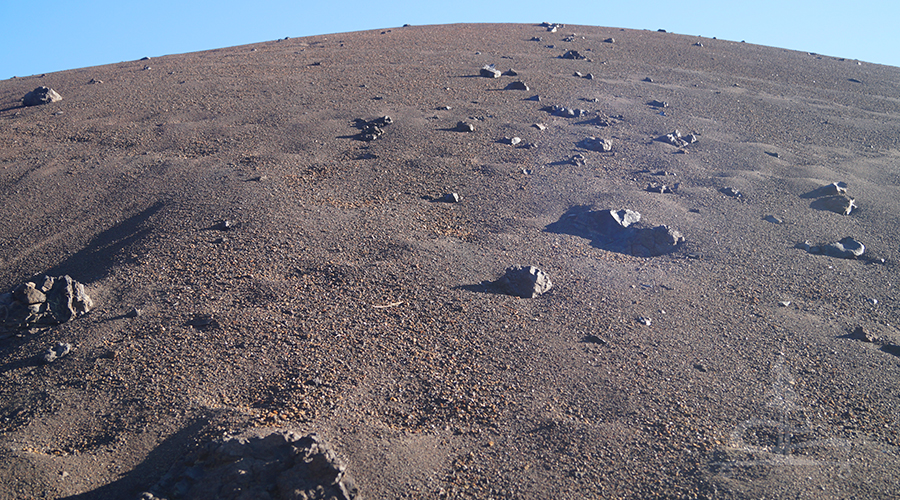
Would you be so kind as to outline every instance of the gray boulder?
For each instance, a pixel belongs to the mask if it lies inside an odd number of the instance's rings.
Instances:
[[[552,288],[552,284],[548,276],[540,270],[532,266],[514,266],[506,269],[504,276],[499,279],[497,284],[501,290],[511,295],[527,298],[534,298],[548,291]]]
[[[7,329],[27,328],[58,325],[88,313],[93,307],[93,302],[86,292],[84,285],[67,276],[53,277],[45,276],[35,282],[28,282],[18,286],[11,291],[0,295],[0,328]]]
[[[27,93],[22,99],[24,106],[35,106],[59,101],[63,99],[58,93],[49,87],[41,86]]]
[[[814,246],[808,241],[798,246],[810,253],[815,254],[819,254],[838,258],[853,259],[861,257],[865,251],[865,246],[860,242],[851,237],[846,237],[837,242],[825,245]]]
[[[612,148],[612,144],[609,140],[600,138],[592,137],[588,137],[577,143],[577,146],[590,150],[594,151],[603,152],[609,152]]]

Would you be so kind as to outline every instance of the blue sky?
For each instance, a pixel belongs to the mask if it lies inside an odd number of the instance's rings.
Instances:
[[[678,0],[608,1],[594,0],[446,1],[442,2],[357,0],[343,1],[308,1],[158,0],[153,2],[96,0],[89,2],[0,0],[0,19],[4,20],[0,36],[0,79],[120,62],[135,59],[241,45],[277,39],[402,26],[470,22],[538,23],[542,21],[636,29],[665,29],[670,32],[749,42],[900,67],[900,36],[896,35],[900,4],[897,0],[778,0]]]

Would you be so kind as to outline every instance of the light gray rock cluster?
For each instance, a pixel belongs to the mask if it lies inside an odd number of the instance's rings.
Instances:
[[[806,196],[819,198],[813,202],[811,206],[818,209],[825,210],[844,215],[849,215],[857,207],[855,199],[848,195],[846,185],[843,183],[836,182],[819,188],[811,192]]]
[[[84,285],[67,275],[58,277],[44,276],[34,282],[27,282],[16,287],[9,292],[0,295],[0,328],[9,329],[27,328],[57,325],[82,316],[93,308],[93,301],[85,291]]]
[[[681,148],[694,143],[698,142],[699,138],[694,134],[684,135],[677,129],[670,133],[660,136],[655,139],[657,141],[666,143]]]

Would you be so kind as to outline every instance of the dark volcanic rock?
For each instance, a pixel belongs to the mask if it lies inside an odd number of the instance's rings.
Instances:
[[[94,306],[92,300],[86,293],[83,285],[68,276],[54,277],[44,276],[37,283],[29,282],[20,285],[11,291],[0,295],[0,329],[14,329],[56,325],[84,315]]]
[[[351,500],[360,498],[357,488],[334,453],[316,434],[302,436],[292,431],[278,430],[267,435],[254,437],[227,437],[222,441],[210,443],[197,452],[178,461],[172,468],[150,491],[143,494],[144,499],[187,498],[198,500],[215,499],[241,500],[250,498],[280,500],[319,499]]]
[[[505,90],[529,90],[529,88],[525,83],[520,81],[515,81],[517,82],[512,82],[508,84],[505,88]]]
[[[24,106],[33,106],[45,104],[62,100],[62,97],[57,92],[50,88],[43,86],[41,86],[27,93],[22,99]]]
[[[547,231],[565,234],[571,234],[592,239],[595,246],[611,251],[643,257],[659,256],[674,251],[684,241],[684,237],[680,232],[665,225],[648,228],[640,227],[641,213],[627,209],[617,210],[584,210],[584,207],[573,207],[556,222],[547,227]]]
[[[833,212],[843,215],[849,215],[856,206],[854,199],[846,195],[838,195],[836,196],[830,196],[817,200],[811,204],[812,207]]]
[[[495,284],[503,291],[511,295],[527,298],[534,298],[548,291],[552,288],[552,284],[548,276],[542,271],[532,266],[514,266],[506,269],[504,276],[499,279]]]
[[[586,57],[575,50],[570,50],[559,57],[565,59],[581,60],[586,59]]]

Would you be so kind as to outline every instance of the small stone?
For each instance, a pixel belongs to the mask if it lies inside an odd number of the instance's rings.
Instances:
[[[30,305],[42,303],[46,301],[46,295],[40,290],[36,289],[36,285],[29,281],[17,289],[14,295],[16,299],[26,305]]]
[[[511,68],[512,69],[510,69],[503,73],[503,76],[512,76],[510,77],[518,76],[518,72]]]
[[[767,150],[766,154],[772,157],[776,158],[780,158],[780,154],[777,152],[768,152]]]
[[[594,79],[594,75],[592,73],[588,73],[588,74],[584,76],[585,79],[592,80]]]
[[[459,195],[456,193],[445,193],[440,199],[439,197],[439,201],[449,203],[459,203],[461,199]]]
[[[559,57],[565,59],[578,60],[583,60],[587,57],[574,50],[570,50]]]
[[[536,128],[541,131],[545,130],[548,127],[544,124],[540,123],[536,123],[532,125],[535,129]]]
[[[846,237],[837,242],[827,245],[814,246],[808,241],[796,246],[813,254],[819,254],[839,258],[854,259],[862,256],[865,251],[864,245],[851,237]]]
[[[646,104],[650,106],[658,108],[665,108],[669,106],[667,102],[663,101],[656,100],[652,100]]]
[[[529,87],[523,82],[519,81],[515,81],[508,84],[505,88],[505,90],[525,90],[525,91],[529,90]]]
[[[100,80],[92,78],[88,83],[89,84],[102,84],[103,82],[104,81]]]
[[[63,99],[56,91],[48,87],[42,86],[27,93],[22,100],[24,106],[35,106],[59,101]]]
[[[655,182],[648,183],[646,190],[649,192],[664,194],[670,194],[674,193],[673,187],[668,186],[668,185]]]
[[[778,303],[780,307],[787,307],[791,305],[791,301],[790,301],[784,300],[786,301],[779,301]]]
[[[576,166],[585,166],[587,162],[586,158],[584,155],[580,154],[576,154],[570,159],[570,163]]]
[[[575,108],[568,108],[563,106],[556,105],[544,108],[545,111],[548,111],[555,116],[571,118],[581,117],[589,113],[587,110]]]
[[[514,137],[510,139],[509,142],[511,145],[516,145],[520,143],[522,141],[521,138],[517,137]]]
[[[854,199],[846,195],[840,195],[836,196],[831,196],[817,200],[812,205],[835,213],[843,215],[849,215],[856,206]]]
[[[577,146],[590,150],[600,152],[607,152],[611,151],[612,147],[612,143],[608,140],[594,137],[588,137],[577,143]]]
[[[583,75],[581,72],[577,71],[573,73],[573,76],[580,78],[584,76]]]
[[[850,338],[864,341],[865,342],[874,342],[878,341],[878,337],[871,332],[866,329],[862,326],[857,326],[851,334],[850,333]]]
[[[55,346],[50,348],[41,356],[41,360],[46,364],[52,363],[58,359],[61,358],[70,353],[71,349],[71,344],[65,343],[57,343]]]
[[[601,338],[596,335],[591,334],[584,337],[584,342],[597,344],[602,345],[607,345],[608,343],[607,341]]]
[[[638,317],[638,322],[644,325],[649,327],[652,323],[652,319],[651,318],[643,317]]]
[[[214,228],[221,231],[229,231],[233,230],[236,226],[235,222],[230,220],[221,220]]]
[[[742,198],[743,194],[738,190],[732,187],[725,187],[719,190],[721,193],[727,196],[735,198]]]
[[[815,193],[818,196],[826,196],[845,195],[847,191],[845,184],[837,182],[824,186],[818,189]]]
[[[480,76],[488,78],[500,78],[502,73],[497,69],[496,69],[494,65],[487,65],[482,67],[480,71]]]
[[[473,132],[475,131],[475,127],[473,124],[461,121],[459,121],[454,129],[460,132]]]
[[[763,219],[766,221],[775,224],[782,224],[783,222],[782,220],[772,215],[768,215]]]
[[[549,278],[544,272],[533,266],[513,266],[506,269],[504,276],[499,279],[497,283],[501,289],[511,295],[527,298],[534,298],[548,291],[552,288],[552,284]]]
[[[705,364],[701,363],[694,363],[694,368],[701,372],[705,372],[704,373],[708,372],[708,368]]]
[[[525,99],[529,101],[541,102],[541,99],[539,95],[535,95]]]
[[[701,47],[703,47],[703,44],[700,42],[696,42],[692,45],[694,46]]]
[[[614,43],[617,41],[613,38],[611,37],[604,40],[605,43]]]
[[[646,77],[641,81],[652,83],[653,81],[650,77]]]
[[[124,315],[128,318],[136,318],[142,315],[142,310],[137,308],[133,308]]]

